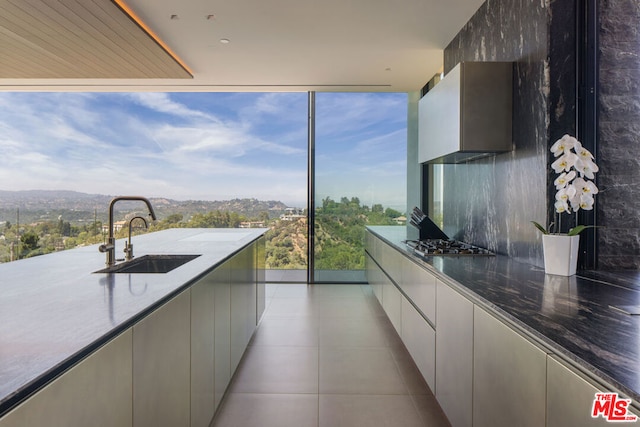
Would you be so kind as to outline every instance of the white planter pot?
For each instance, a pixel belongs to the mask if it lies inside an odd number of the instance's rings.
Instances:
[[[571,276],[575,274],[577,264],[579,241],[579,235],[573,236],[548,234],[543,236],[543,245],[545,272],[548,274],[552,274],[564,276]]]

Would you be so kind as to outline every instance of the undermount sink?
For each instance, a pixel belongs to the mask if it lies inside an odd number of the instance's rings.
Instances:
[[[166,273],[200,256],[200,255],[168,254],[164,255],[145,255],[127,262],[93,272],[95,273]]]

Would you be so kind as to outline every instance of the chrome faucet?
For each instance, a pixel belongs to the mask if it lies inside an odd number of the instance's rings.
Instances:
[[[143,221],[145,228],[148,228],[148,224],[146,219],[141,216],[134,216],[129,222],[128,228],[129,228],[128,238],[128,242],[125,242],[125,246],[124,250],[125,256],[125,261],[128,261],[134,258],[133,251],[133,246],[131,242],[132,228],[132,224],[134,220],[139,219]]]
[[[148,206],[149,214],[153,220],[156,220],[156,216],[150,201],[146,198],[138,196],[120,196],[112,199],[109,205],[109,233],[107,243],[99,246],[99,251],[102,253],[106,253],[106,266],[111,268],[115,263],[115,247],[114,226],[114,206],[116,202],[121,200],[134,201],[142,201]]]

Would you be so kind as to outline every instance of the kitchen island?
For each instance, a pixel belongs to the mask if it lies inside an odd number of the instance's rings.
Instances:
[[[590,411],[596,392],[614,392],[632,401],[633,411],[637,413],[640,405],[640,317],[623,313],[614,307],[640,305],[640,274],[636,272],[581,272],[571,277],[546,275],[543,269],[501,256],[445,256],[417,257],[403,242],[407,237],[406,227],[367,227],[367,269],[369,280],[390,317],[411,352],[415,321],[407,321],[406,311],[419,313],[427,337],[432,336],[431,345],[418,350],[418,354],[424,353],[424,375],[454,425],[508,425],[518,419],[517,425],[587,425],[591,422],[606,422],[603,418],[592,419]],[[509,410],[511,398],[516,408],[511,419],[499,417]],[[572,419],[572,415],[584,418],[578,424]],[[526,407],[517,408],[523,400]]]
[[[168,273],[93,273],[104,268],[105,258],[96,245],[13,262],[0,265],[0,416],[0,426],[13,425],[11,420],[23,420],[23,408],[57,382],[63,383],[69,372],[89,364],[93,357],[107,369],[107,364],[95,355],[114,343],[123,343],[125,360],[122,365],[113,367],[114,376],[130,367],[135,371],[121,382],[113,381],[118,386],[125,384],[125,393],[136,380],[136,367],[141,366],[138,384],[145,383],[145,369],[153,369],[156,355],[143,353],[154,342],[162,343],[170,339],[153,337],[161,328],[181,339],[187,337],[181,355],[189,358],[186,372],[199,361],[193,356],[213,349],[215,339],[220,351],[226,346],[222,359],[205,363],[205,368],[218,369],[222,361],[229,367],[221,369],[227,379],[231,376],[264,308],[264,229],[171,229],[133,237],[136,258],[148,254],[186,254],[199,256]],[[204,333],[202,342],[211,341],[210,348],[200,349],[201,342],[189,339],[195,333]],[[192,398],[198,398],[197,383],[186,381]],[[201,327],[202,323],[196,314],[212,321],[209,329]],[[117,255],[124,249],[124,239],[116,242]],[[169,348],[158,353],[170,353],[180,343],[169,343]],[[214,326],[214,305],[222,317]],[[221,377],[216,380],[218,403],[220,399]],[[100,388],[101,384],[85,385],[85,389]],[[181,325],[182,330],[170,331],[173,325]],[[91,425],[111,425],[102,420]],[[150,373],[160,378],[163,374],[155,371]],[[108,402],[100,402],[101,406],[109,407]],[[177,313],[178,321],[170,316]],[[84,374],[86,381],[92,374]],[[162,327],[153,327],[153,321]],[[125,400],[132,400],[130,393]]]

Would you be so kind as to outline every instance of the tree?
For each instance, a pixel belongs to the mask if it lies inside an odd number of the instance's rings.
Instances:
[[[385,215],[390,218],[396,218],[402,215],[401,212],[398,211],[391,208],[387,208],[385,211]]]
[[[172,214],[167,217],[166,217],[164,221],[168,224],[176,224],[182,221],[183,219],[183,215],[178,213],[174,214]]]
[[[20,238],[21,243],[24,251],[31,251],[37,249],[38,247],[39,236],[35,232],[31,231],[26,231]]]
[[[71,226],[70,222],[66,221],[65,221],[62,226],[62,231],[60,234],[64,236],[71,236]]]

